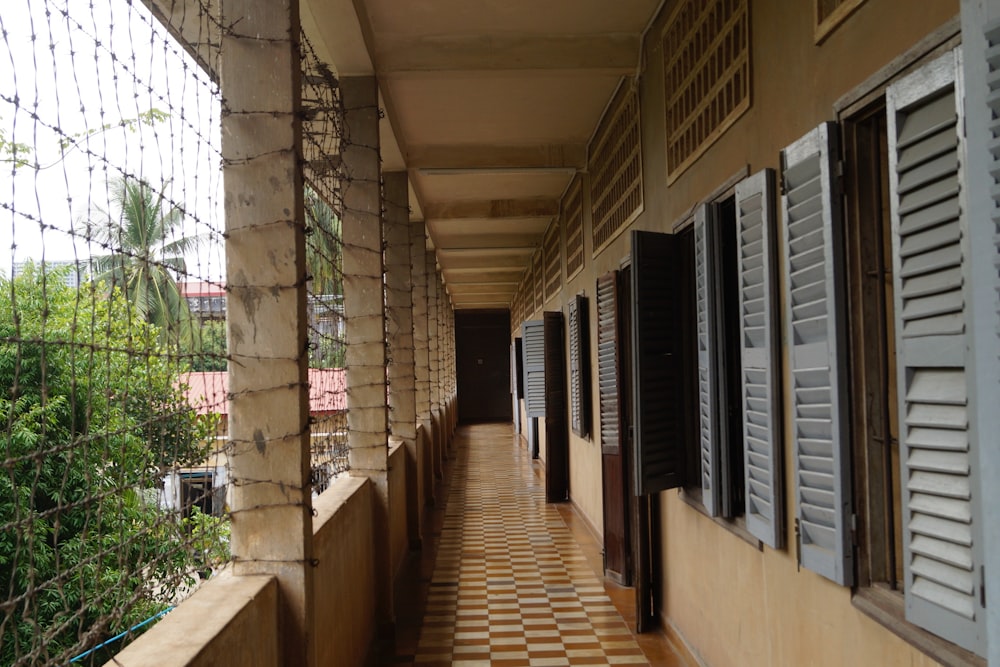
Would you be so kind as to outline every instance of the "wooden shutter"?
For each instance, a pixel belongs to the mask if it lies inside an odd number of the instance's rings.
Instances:
[[[718,385],[720,379],[718,373],[718,295],[716,286],[718,249],[717,229],[714,204],[704,204],[697,209],[694,222],[696,310],[697,330],[697,355],[700,469],[703,505],[710,516],[719,516],[722,503],[720,466],[721,454],[720,438],[725,430],[720,427],[719,418]]]
[[[528,418],[545,417],[545,366],[544,343],[544,320],[534,320],[522,323],[522,341],[523,357],[525,414]]]
[[[980,603],[980,567],[982,563],[977,489],[969,437],[968,380],[966,369],[967,326],[968,250],[961,200],[963,147],[959,139],[961,105],[956,90],[956,55],[953,51],[890,87],[887,92],[890,185],[892,217],[895,328],[899,394],[900,451],[903,510],[904,580],[906,619],[968,649],[982,653],[985,647],[984,611]]]
[[[741,367],[746,523],[749,532],[771,547],[781,548],[784,540],[784,523],[781,448],[782,415],[780,402],[779,339],[777,332],[778,301],[775,297],[776,272],[774,193],[774,171],[765,168],[736,186],[737,241],[741,345]]]
[[[560,502],[568,499],[569,477],[569,464],[566,383],[566,354],[563,316],[561,311],[544,312],[544,328],[545,422],[546,446],[545,476],[546,496],[547,502]]]
[[[791,368],[792,440],[795,473],[799,558],[803,566],[847,586],[853,583],[853,561],[849,525],[851,513],[847,411],[843,342],[841,227],[840,198],[835,178],[836,152],[836,125],[824,123],[782,151],[783,209],[786,232],[785,272],[786,332]]]
[[[589,348],[587,344],[588,322],[587,299],[581,295],[577,295],[568,303],[568,329],[570,368],[570,422],[573,433],[584,438],[589,437],[589,403],[586,389],[590,385],[586,370],[589,357]]]
[[[618,454],[620,450],[620,440],[619,351],[617,322],[619,310],[617,281],[618,276],[616,271],[600,277],[597,281],[596,290],[597,294],[596,301],[598,325],[597,329],[598,353],[598,382],[600,418],[600,435],[603,454]]]
[[[681,400],[679,327],[676,319],[678,292],[676,285],[676,241],[671,235],[633,230],[631,235],[633,394],[634,458],[636,495],[643,495],[681,486],[684,480],[685,449],[680,421]]]

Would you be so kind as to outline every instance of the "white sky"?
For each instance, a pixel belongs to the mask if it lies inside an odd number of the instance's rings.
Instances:
[[[26,259],[69,260],[104,254],[105,250],[73,235],[82,231],[81,221],[98,207],[108,209],[107,181],[124,173],[147,180],[188,213],[183,234],[201,234],[222,228],[222,185],[219,149],[219,102],[215,86],[138,1],[94,0],[93,10],[85,0],[1,0],[0,25],[8,36],[0,41],[0,125],[7,139],[32,146],[31,165],[12,170],[9,162],[0,163],[0,270],[9,277],[13,262]],[[119,127],[88,136],[62,158],[59,130],[70,136],[135,118],[153,108],[170,114],[168,120],[133,131]],[[204,243],[196,255],[188,256],[189,279],[220,279],[225,267],[220,243]]]

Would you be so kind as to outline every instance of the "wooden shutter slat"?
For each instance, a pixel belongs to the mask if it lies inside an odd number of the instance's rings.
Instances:
[[[968,377],[966,365],[968,254],[964,216],[959,200],[962,183],[961,104],[956,93],[956,54],[950,53],[889,87],[887,101],[893,248],[894,310],[899,395],[900,459],[903,502],[904,587],[908,620],[972,651],[983,651],[983,614],[979,602],[980,533],[975,521],[977,493],[972,475],[973,457],[969,442]]]
[[[784,545],[784,518],[781,443],[781,415],[779,361],[777,326],[775,227],[775,176],[773,170],[763,170],[736,185],[736,228],[738,248],[740,298],[744,460],[746,523],[749,532],[774,549]]]
[[[522,347],[524,360],[523,369],[525,380],[524,386],[525,413],[528,418],[545,417],[545,367],[544,320],[535,320],[522,323]]]
[[[606,454],[617,454],[620,450],[619,365],[619,350],[617,321],[618,305],[617,271],[601,276],[597,281],[598,352],[598,382],[600,417],[600,432],[602,451]]]
[[[583,438],[589,437],[589,406],[588,395],[589,379],[587,371],[587,363],[589,356],[588,336],[587,299],[578,294],[568,304],[568,328],[570,367],[570,421],[573,432]]]
[[[679,360],[681,352],[676,319],[678,292],[676,284],[676,241],[671,235],[633,230],[631,236],[633,395],[633,418],[635,455],[633,459],[635,491],[637,495],[651,494],[664,489],[679,487],[684,483],[685,447],[680,420],[681,390]]]
[[[799,532],[799,559],[804,566],[836,582],[849,586],[853,581],[853,552],[850,542],[849,519],[851,512],[849,467],[842,343],[844,339],[842,328],[839,196],[835,191],[836,125],[825,123],[782,151],[783,212],[787,229],[785,263],[786,275],[785,298],[787,305],[786,335],[790,349],[792,404],[792,439]]]
[[[722,432],[719,422],[719,406],[717,398],[718,368],[718,352],[716,343],[718,334],[717,310],[718,298],[716,284],[717,268],[715,264],[718,254],[713,205],[705,204],[697,209],[694,222],[695,272],[695,296],[698,392],[700,472],[702,492],[702,503],[710,516],[719,516],[722,509],[720,462],[720,439]]]

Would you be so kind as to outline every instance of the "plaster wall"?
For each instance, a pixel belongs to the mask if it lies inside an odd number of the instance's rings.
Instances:
[[[318,562],[315,568],[315,617],[312,635],[316,637],[316,664],[321,665],[363,665],[375,635],[376,578],[373,525],[374,486],[368,479],[344,476],[334,480],[330,488],[314,500],[314,555]]]
[[[393,439],[390,444],[388,477],[389,491],[389,544],[391,551],[391,570],[394,580],[407,553],[409,543],[407,510],[411,502],[415,502],[415,497],[410,499],[410,491],[407,486],[407,468],[408,464],[406,447],[403,442]]]
[[[647,35],[639,86],[643,153],[644,208],[635,221],[595,257],[590,246],[589,206],[585,206],[585,269],[565,286],[560,302],[548,302],[548,309],[563,308],[570,295],[584,293],[590,301],[590,364],[596,370],[595,280],[600,276],[621,267],[629,255],[629,228],[669,233],[693,211],[693,207],[737,173],[751,174],[767,166],[778,171],[781,149],[823,121],[835,119],[834,103],[958,14],[957,1],[922,3],[919,12],[903,0],[867,0],[818,46],[813,39],[813,3],[789,3],[778,0],[756,0],[751,3],[752,106],[711,148],[668,187],[667,183],[663,57],[659,38],[676,2],[669,0]],[[661,543],[658,591],[663,619],[687,641],[692,651],[713,667],[742,666],[876,664],[883,666],[937,664],[852,606],[849,591],[797,566],[794,554],[794,508],[791,446],[785,441],[786,535],[793,546],[778,550],[756,548],[684,502],[675,490],[660,494]],[[587,440],[571,436],[571,495],[590,523],[603,530],[601,503],[600,433]],[[596,379],[592,377],[590,398],[594,415],[599,414]]]

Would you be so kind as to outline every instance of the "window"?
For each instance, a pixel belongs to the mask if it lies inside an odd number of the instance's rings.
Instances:
[[[523,363],[525,415],[529,418],[545,417],[545,371],[544,320],[534,320],[525,322],[522,326],[522,341]]]
[[[542,250],[543,254],[544,274],[543,280],[544,284],[544,300],[552,299],[557,295],[561,286],[561,261],[560,224],[558,219],[551,222],[544,236]]]
[[[781,497],[779,383],[776,326],[774,180],[773,172],[765,170],[739,183],[731,195],[698,208],[693,226],[674,236],[633,231],[632,276],[637,416],[636,431],[637,471],[640,493],[684,485],[712,516],[746,517],[746,529],[761,541],[778,548],[783,542]],[[644,411],[658,411],[648,425],[643,423]]]
[[[680,0],[668,22],[662,41],[665,79],[668,182],[672,182],[719,138],[750,106],[750,44],[748,0]]]
[[[980,655],[985,650],[982,547],[978,469],[969,424],[976,400],[967,367],[970,266],[967,224],[962,204],[964,145],[955,53],[949,53],[887,87],[885,97],[852,115],[844,122],[846,223],[842,230],[837,177],[837,125],[824,124],[783,152],[788,320],[786,324],[792,362],[794,449],[799,557],[802,565],[842,584],[859,586],[865,591],[894,591],[873,615],[890,618],[898,608],[908,622]],[[958,648],[939,648],[924,636],[918,645],[951,663],[970,657]],[[893,620],[884,620],[913,642],[920,631]],[[860,596],[862,607],[871,610],[878,606],[867,592]],[[848,396],[854,396],[852,424],[847,422]],[[850,310],[844,302],[844,286],[850,289]],[[850,361],[844,349],[848,340],[852,343]]]

